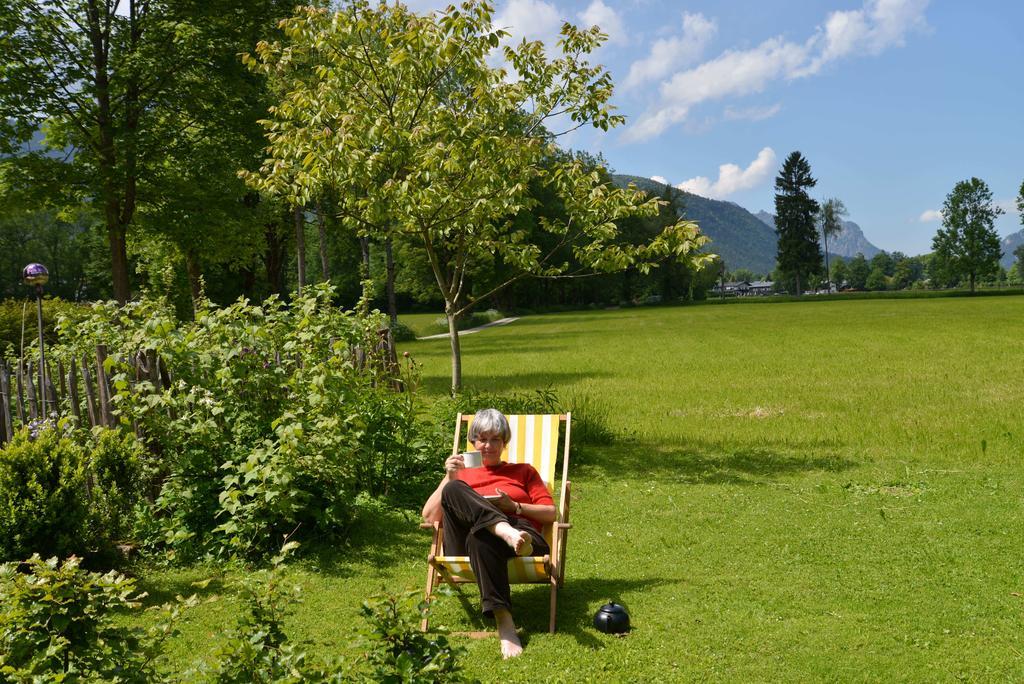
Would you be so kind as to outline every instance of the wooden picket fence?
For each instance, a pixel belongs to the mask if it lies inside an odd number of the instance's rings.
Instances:
[[[79,425],[113,427],[115,423],[112,400],[113,393],[110,377],[105,368],[108,355],[107,345],[97,345],[94,356],[84,355],[66,368],[63,361],[47,362],[41,387],[38,359],[19,359],[12,368],[0,359],[0,446],[12,440],[15,425],[23,425],[55,416],[70,417]],[[385,369],[392,378],[391,385],[396,392],[404,389],[398,377],[397,355],[390,329],[379,330],[376,345],[370,351],[357,347],[348,350],[354,363],[360,368],[376,365]],[[172,382],[171,374],[155,350],[138,351],[131,358],[132,373],[130,379],[136,382],[148,381],[156,388],[169,389]],[[281,356],[275,353],[275,363],[281,364]]]
[[[55,416],[71,417],[80,425],[112,427],[115,423],[112,401],[114,393],[105,367],[108,354],[106,345],[97,345],[94,356],[85,355],[67,367],[61,359],[55,362],[47,361],[41,384],[38,359],[19,359],[12,368],[0,360],[0,446],[12,438],[15,423],[23,425]],[[149,380],[156,387],[170,388],[171,378],[165,366],[154,350],[139,351],[132,359],[135,381]]]

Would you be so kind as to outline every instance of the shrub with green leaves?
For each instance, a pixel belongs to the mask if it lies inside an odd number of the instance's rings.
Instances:
[[[43,426],[33,431],[26,427],[15,434],[13,440],[0,450],[0,559],[8,560],[27,557],[33,553],[64,556],[85,551],[87,546],[85,532],[88,527],[87,487],[88,483],[87,459],[82,447],[64,434],[62,430]]]
[[[0,564],[0,682],[154,682],[163,681],[157,670],[157,660],[164,639],[173,633],[173,622],[178,614],[178,607],[166,607],[168,619],[149,631],[117,625],[116,615],[120,612],[140,609],[142,595],[136,594],[134,580],[114,572],[103,574],[81,570],[78,558],[73,557],[60,564],[56,558],[44,561],[37,555],[25,562],[26,572],[20,571],[17,563]]]
[[[105,549],[112,547],[114,543],[129,540],[134,527],[135,509],[142,500],[149,483],[147,472],[147,457],[141,443],[132,432],[101,428],[97,428],[87,441],[88,449],[87,465],[89,474],[88,485],[89,532],[88,537],[94,548]]]
[[[0,358],[5,355],[18,356],[23,348],[30,353],[38,348],[37,308],[32,291],[25,287],[25,299],[10,299],[0,300]],[[62,317],[72,322],[86,314],[87,309],[84,305],[47,297],[43,303],[43,315],[44,337],[48,345],[56,341],[56,326],[58,319]]]
[[[123,427],[137,426],[154,461],[160,464],[155,481],[163,483],[152,507],[143,513],[139,528],[150,544],[169,547],[179,558],[202,555],[258,557],[271,551],[283,534],[343,534],[352,520],[357,495],[386,496],[407,479],[409,463],[417,464],[423,451],[412,392],[396,393],[392,388],[394,371],[372,354],[386,321],[382,316],[343,311],[332,304],[329,286],[316,286],[286,303],[273,296],[258,306],[242,300],[226,307],[201,304],[193,322],[179,322],[167,302],[146,299],[121,307],[94,305],[89,317],[72,327],[61,326],[62,342],[53,355],[69,357],[93,352],[97,343],[107,344],[116,415]],[[125,360],[141,350],[153,350],[162,360],[171,384],[139,381]]]
[[[399,595],[383,595],[364,602],[362,613],[369,626],[363,631],[367,662],[370,668],[369,680],[380,682],[397,682],[423,684],[438,682],[463,682],[470,681],[462,671],[458,659],[466,654],[464,649],[451,645],[443,634],[421,632],[419,622],[430,610],[420,591],[410,591]]]

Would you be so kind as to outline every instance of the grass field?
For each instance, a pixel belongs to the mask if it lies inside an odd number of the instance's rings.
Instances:
[[[546,588],[516,589],[517,618],[526,631],[526,654],[515,661],[501,662],[495,641],[466,641],[468,671],[485,681],[869,680],[874,681],[1021,680],[1024,676],[1024,473],[1024,376],[1021,372],[1024,297],[902,300],[813,301],[772,306],[744,305],[636,309],[530,317],[462,339],[466,387],[502,391],[552,387],[569,403],[603,421],[621,437],[613,445],[579,445],[573,456],[574,501],[566,586],[560,600],[558,635],[546,634]],[[348,548],[298,562],[290,576],[305,588],[305,602],[291,619],[292,634],[320,654],[346,653],[361,599],[378,590],[422,585],[428,541],[408,518],[394,512],[363,523]],[[238,609],[226,598],[195,609],[171,649],[177,663],[187,664],[210,653]],[[422,365],[426,391],[443,394],[449,377],[447,340],[404,344]],[[635,629],[625,638],[606,637],[589,625],[595,609],[611,598],[628,606]],[[158,572],[144,584],[158,598],[191,591],[189,582],[210,575],[202,569]],[[457,630],[479,626],[451,600],[439,607],[437,620]]]

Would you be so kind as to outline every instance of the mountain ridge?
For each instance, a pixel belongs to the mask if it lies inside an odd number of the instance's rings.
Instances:
[[[703,233],[713,240],[707,250],[720,256],[729,270],[745,268],[758,273],[770,273],[774,270],[777,248],[777,237],[774,230],[758,219],[746,209],[732,202],[711,199],[680,190],[683,207],[682,216],[696,222]],[[612,177],[614,183],[623,187],[631,183],[651,195],[662,195],[667,185],[645,177],[615,173]]]
[[[860,252],[868,259],[883,251],[866,239],[860,226],[852,221],[842,221],[842,228],[840,233],[829,241],[829,254],[847,257],[854,257]],[[775,216],[761,209],[754,216],[768,225],[774,230],[775,224]]]

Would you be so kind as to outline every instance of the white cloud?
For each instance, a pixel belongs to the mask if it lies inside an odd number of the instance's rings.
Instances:
[[[906,34],[913,30],[923,30],[928,27],[923,14],[930,0],[868,0],[862,8],[858,10],[832,12],[826,20],[824,26],[813,40],[822,47],[820,52],[801,75],[816,74],[826,63],[849,56],[876,56],[888,48],[904,46]]]
[[[943,217],[941,211],[932,209],[921,212],[918,220],[922,223],[927,223],[941,221]]]
[[[774,82],[806,77],[819,73],[824,65],[841,58],[876,55],[888,48],[903,45],[908,32],[927,28],[924,13],[930,0],[867,0],[860,10],[832,12],[812,36],[802,43],[791,42],[775,36],[748,50],[729,50],[717,57],[695,67],[675,73],[660,84],[660,102],[639,117],[623,135],[626,141],[645,140],[659,135],[671,126],[686,120],[695,106],[706,102],[746,96],[762,92]],[[662,78],[677,66],[655,59],[652,47],[652,56],[633,65],[626,84]]]
[[[660,86],[662,104],[653,110],[643,114],[625,134],[626,140],[642,140],[657,136],[671,126],[684,120],[694,105],[728,97],[749,95],[763,91],[768,83],[784,76],[805,62],[808,50],[804,47],[775,38],[764,42],[755,49],[744,51],[729,51],[717,58],[687,71],[678,73]]]
[[[699,176],[680,183],[676,187],[694,194],[715,199],[721,199],[740,191],[750,189],[758,186],[771,177],[774,171],[776,162],[776,156],[772,148],[766,146],[758,154],[756,158],[744,169],[735,164],[729,163],[720,165],[718,179],[712,182],[708,177]]]
[[[779,102],[773,105],[761,107],[737,108],[728,105],[723,113],[726,120],[743,120],[758,121],[770,118],[776,115],[783,108]]]
[[[648,56],[633,63],[623,85],[624,89],[631,89],[643,83],[661,78],[676,69],[688,65],[700,57],[717,32],[717,26],[715,22],[706,18],[701,14],[683,13],[683,33],[679,36],[656,40],[652,46]]]
[[[543,0],[510,0],[503,10],[493,20],[495,26],[507,30],[511,36],[505,40],[516,44],[523,39],[543,41],[546,47],[553,47],[563,22],[557,9],[554,5]]]
[[[585,10],[577,15],[584,27],[598,26],[609,36],[608,43],[615,45],[623,45],[628,43],[628,36],[622,18],[617,11],[600,0],[593,0]]]
[[[669,181],[665,178],[661,176],[655,175],[656,176],[651,176],[650,179],[656,182],[667,185]]]

